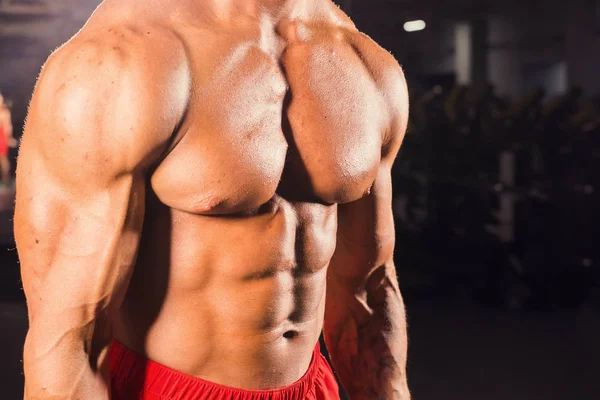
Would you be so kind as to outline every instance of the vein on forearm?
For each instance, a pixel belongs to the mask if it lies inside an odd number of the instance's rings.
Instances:
[[[337,318],[326,325],[326,338],[333,362],[344,385],[353,398],[386,399],[405,399],[407,395],[393,397],[395,392],[407,394],[405,373],[406,361],[406,330],[404,306],[394,273],[390,272],[394,265],[387,264],[374,268],[371,274],[360,290],[338,302]]]

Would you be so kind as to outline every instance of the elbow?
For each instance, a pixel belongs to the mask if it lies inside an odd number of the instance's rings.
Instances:
[[[26,379],[32,387],[60,387],[62,381],[66,381],[73,368],[80,367],[93,372],[99,370],[104,352],[110,344],[112,334],[107,323],[102,318],[82,318],[82,313],[73,313],[51,314],[39,309],[31,324],[25,340],[23,355],[23,365]]]
[[[50,354],[61,348],[78,347],[84,349],[91,340],[96,322],[95,320],[86,320],[74,315],[53,316],[42,312],[38,312],[35,317],[31,319],[29,330],[26,339],[24,349],[32,358],[43,358],[46,354]]]
[[[373,268],[368,275],[365,280],[365,288],[367,292],[375,291],[382,286],[391,286],[396,287],[398,286],[398,282],[396,270],[393,261],[389,261],[378,264],[375,268]]]
[[[30,311],[30,325],[25,344],[25,351],[35,359],[44,357],[48,354],[65,352],[69,353],[78,350],[88,352],[93,341],[100,340],[109,341],[109,336],[104,328],[108,326],[106,314],[99,305],[84,305],[77,307],[70,306],[62,308],[42,306]]]
[[[366,296],[367,304],[370,308],[374,310],[387,307],[388,304],[391,298],[402,300],[395,268],[393,262],[384,263],[373,270],[367,279],[364,286],[364,292]]]

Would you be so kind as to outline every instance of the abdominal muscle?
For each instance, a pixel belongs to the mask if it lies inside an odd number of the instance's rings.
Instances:
[[[145,225],[136,268],[116,325],[115,338],[131,349],[149,359],[184,373],[226,386],[251,390],[266,390],[287,386],[299,380],[307,371],[323,325],[327,265],[335,249],[336,207],[311,204],[292,205],[282,200],[261,214],[245,217],[239,216],[211,217],[188,214],[163,207],[146,211],[150,219]]]

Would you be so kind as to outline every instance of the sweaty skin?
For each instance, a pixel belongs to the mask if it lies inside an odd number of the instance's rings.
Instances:
[[[50,57],[42,72],[32,101],[18,163],[15,229],[30,320],[24,355],[26,399],[105,399],[110,398],[106,355],[112,337],[148,358],[172,368],[220,384],[243,389],[271,389],[293,384],[305,373],[322,329],[338,375],[353,400],[409,399],[405,373],[406,335],[404,310],[393,263],[394,238],[390,170],[405,134],[408,112],[407,88],[401,69],[393,57],[356,29],[350,20],[329,0],[106,0],[81,32]]]

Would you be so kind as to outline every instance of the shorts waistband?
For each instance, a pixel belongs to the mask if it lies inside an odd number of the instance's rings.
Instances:
[[[326,362],[320,353],[320,346],[318,342],[315,347],[310,365],[305,375],[296,382],[286,387],[269,390],[244,390],[218,384],[180,372],[150,360],[136,353],[117,341],[112,341],[109,357],[111,376],[111,384],[114,392],[119,392],[123,394],[112,393],[116,400],[135,400],[145,398],[143,393],[151,393],[163,400],[203,400],[224,399],[247,400],[294,400],[306,398],[312,390],[321,370],[320,364]]]

